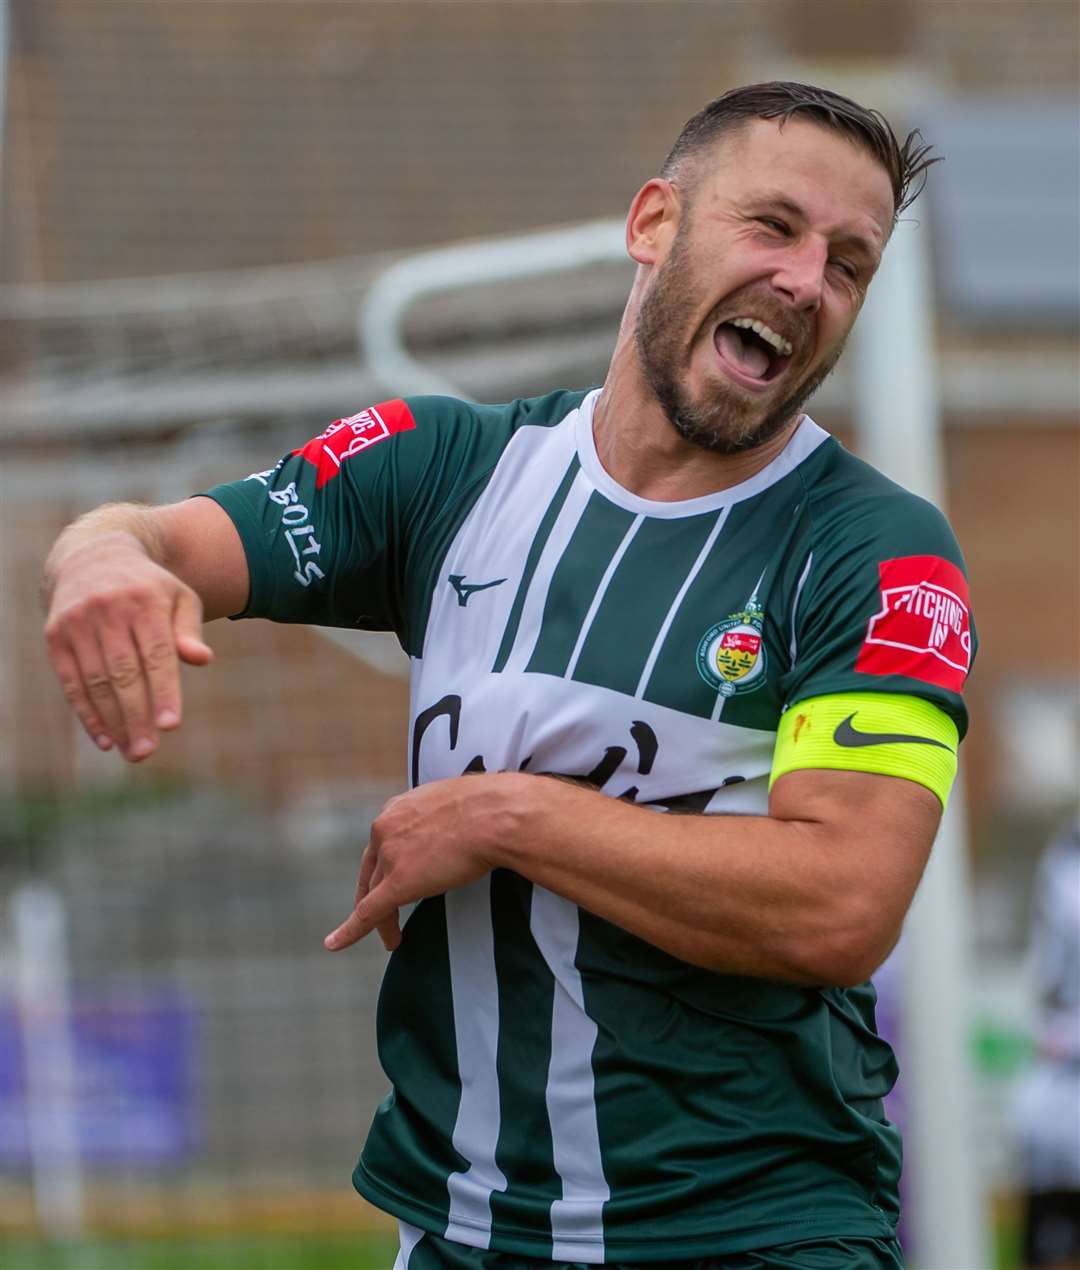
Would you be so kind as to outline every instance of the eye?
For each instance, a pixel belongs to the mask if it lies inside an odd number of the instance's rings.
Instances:
[[[763,216],[758,218],[760,224],[779,234],[786,236],[790,235],[790,229],[786,222],[774,217]]]
[[[859,271],[856,265],[846,259],[838,258],[833,258],[830,262],[833,266],[837,268],[848,278],[853,281],[857,280],[859,276]]]

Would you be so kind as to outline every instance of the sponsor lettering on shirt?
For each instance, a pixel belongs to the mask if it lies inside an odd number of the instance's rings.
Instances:
[[[314,558],[321,554],[322,544],[316,540],[314,526],[311,522],[309,509],[300,501],[295,482],[290,482],[279,490],[269,485],[282,466],[280,462],[276,467],[249,475],[245,480],[254,480],[266,487],[268,500],[281,508],[281,519],[285,540],[291,551],[297,566],[292,575],[300,585],[307,587],[316,579],[325,579],[325,574]]]
[[[300,501],[295,482],[289,482],[284,488],[268,490],[267,498],[282,508],[281,519],[286,541],[292,552],[296,565],[293,576],[305,588],[315,579],[325,579],[325,573],[312,557],[318,557],[321,552],[321,544],[316,540],[314,526],[311,522],[309,509]]]
[[[339,474],[343,462],[348,459],[396,433],[415,429],[415,420],[407,404],[402,399],[395,399],[367,408],[352,416],[336,420],[299,450],[294,450],[292,454],[300,456],[317,468],[316,488],[320,489]]]
[[[864,641],[856,662],[856,670],[870,675],[902,675],[959,692],[970,668],[972,646],[967,582],[959,567],[937,556],[910,556],[879,562],[880,609],[870,617]]]

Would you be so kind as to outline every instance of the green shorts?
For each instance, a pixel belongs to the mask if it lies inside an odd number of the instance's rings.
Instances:
[[[834,1238],[805,1240],[753,1251],[662,1263],[662,1270],[904,1270],[903,1252],[895,1239],[864,1238]],[[393,1270],[591,1270],[585,1263],[543,1261],[518,1255],[480,1250],[401,1224],[402,1250]],[[658,1270],[659,1263],[609,1263],[609,1270]]]

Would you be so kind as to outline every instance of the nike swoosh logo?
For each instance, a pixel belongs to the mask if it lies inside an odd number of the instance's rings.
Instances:
[[[853,729],[852,722],[856,716],[853,712],[839,724],[834,731],[833,738],[838,745],[846,747],[860,747],[885,744],[911,743],[929,745],[945,749],[952,753],[952,747],[935,739],[917,735],[879,732],[860,732]]]
[[[459,606],[465,607],[470,596],[476,592],[485,590],[502,584],[507,580],[503,578],[480,584],[469,584],[465,582],[465,575],[449,575],[448,580],[457,594]]]

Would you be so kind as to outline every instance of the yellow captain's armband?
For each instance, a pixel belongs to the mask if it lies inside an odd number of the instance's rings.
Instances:
[[[847,693],[811,698],[788,708],[780,720],[769,784],[790,771],[805,769],[855,770],[905,778],[923,785],[937,795],[944,809],[956,772],[958,739],[957,725],[937,706],[920,698],[885,693]]]

